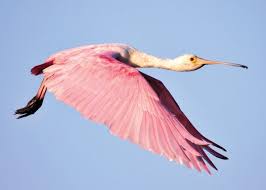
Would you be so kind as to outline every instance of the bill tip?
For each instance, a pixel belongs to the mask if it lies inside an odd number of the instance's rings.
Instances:
[[[248,69],[248,66],[244,65],[243,65],[240,67],[247,69]]]

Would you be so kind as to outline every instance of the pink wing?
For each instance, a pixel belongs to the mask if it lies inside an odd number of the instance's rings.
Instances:
[[[202,136],[192,125],[180,109],[169,92],[161,82],[119,61],[113,57],[118,52],[100,52],[102,53],[76,57],[73,56],[55,63],[44,70],[46,80],[45,84],[49,91],[53,92],[58,99],[74,107],[84,116],[97,122],[106,124],[112,134],[116,135],[123,139],[128,139],[146,149],[165,156],[170,160],[174,160],[189,167],[193,167],[200,171],[203,169],[210,173],[208,168],[204,161],[205,159],[212,167],[216,168],[205,153],[203,148],[219,158],[226,159],[226,158],[209,147],[211,145],[223,148]]]

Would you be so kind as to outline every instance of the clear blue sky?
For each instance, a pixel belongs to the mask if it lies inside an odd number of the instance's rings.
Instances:
[[[62,1],[47,0],[43,1],[17,0],[1,0],[0,5],[0,21],[1,25],[0,40],[1,67],[0,72],[1,87],[0,128],[0,190],[36,190],[131,189],[252,189],[264,189],[266,184],[265,162],[266,158],[266,105],[265,72],[266,68],[265,43],[266,26],[265,22],[266,14],[265,10],[266,2],[262,0],[238,1],[156,1],[90,1],[84,0]],[[55,52],[67,48],[102,42],[117,42],[128,43],[139,49],[158,56],[171,58],[184,53],[194,53],[205,58],[230,61],[248,65],[248,70],[219,66],[207,66],[200,70],[188,73],[179,73],[155,69],[145,69],[144,72],[160,79],[169,89],[183,110],[201,132],[225,147],[229,151],[225,154],[231,159],[225,161],[212,158],[219,170],[212,176],[185,168],[144,150],[135,145],[110,135],[105,127],[84,119],[73,109],[56,100],[52,94],[48,94],[42,108],[35,115],[18,121],[13,115],[14,110],[24,105],[35,94],[42,78],[30,75],[30,67],[41,63],[46,57]]]

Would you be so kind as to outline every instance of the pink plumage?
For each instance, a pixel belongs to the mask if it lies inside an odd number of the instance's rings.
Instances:
[[[32,73],[36,75],[43,73],[44,79],[40,88],[37,94],[28,104],[25,108],[20,109],[15,113],[20,114],[19,118],[27,116],[34,113],[41,105],[47,88],[49,92],[55,93],[56,98],[75,108],[85,117],[94,121],[105,124],[109,129],[111,133],[123,139],[128,139],[134,143],[138,144],[145,149],[164,156],[170,160],[195,168],[199,171],[204,170],[210,173],[205,161],[214,168],[217,169],[205,152],[205,150],[217,157],[223,159],[228,159],[211,148],[212,145],[225,151],[225,149],[205,137],[197,131],[182,111],[162,82],[137,70],[136,67],[149,67],[149,62],[157,63],[156,67],[169,67],[169,65],[165,66],[158,66],[159,60],[155,58],[142,53],[135,49],[129,46],[121,44],[102,44],[100,45],[92,45],[66,50],[53,55],[46,60],[44,64],[36,66],[32,69]],[[200,67],[190,69],[194,70]],[[171,62],[165,64],[171,64]]]

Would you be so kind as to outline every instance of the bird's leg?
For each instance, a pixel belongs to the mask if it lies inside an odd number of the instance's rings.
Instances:
[[[19,119],[28,116],[35,113],[42,105],[45,94],[47,90],[47,89],[44,83],[46,79],[44,79],[41,84],[37,93],[36,96],[35,96],[28,102],[26,106],[15,111],[15,114],[20,115],[16,118]]]

